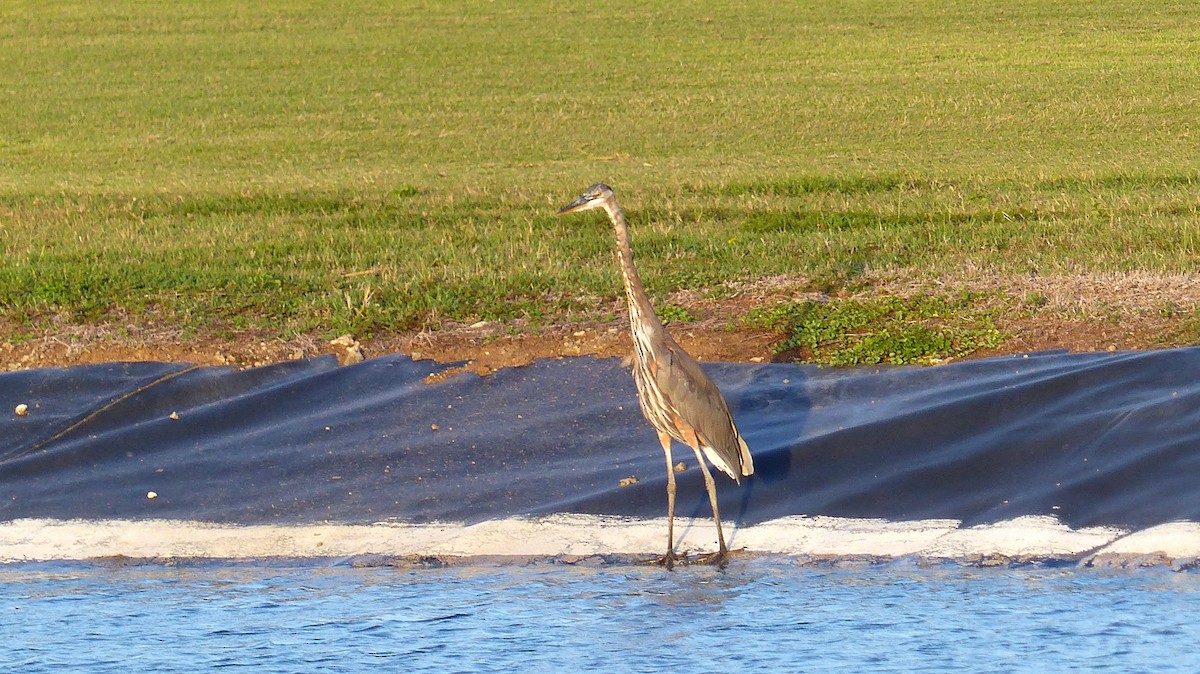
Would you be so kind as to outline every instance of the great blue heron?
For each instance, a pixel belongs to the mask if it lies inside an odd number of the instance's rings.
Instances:
[[[690,355],[673,339],[656,315],[646,294],[633,260],[626,220],[611,188],[602,182],[588,188],[578,199],[558,211],[559,215],[593,209],[604,209],[615,230],[618,260],[626,291],[634,349],[633,372],[642,411],[656,430],[666,457],[668,505],[668,548],[662,562],[670,569],[674,561],[673,523],[676,489],[671,450],[671,438],[690,446],[694,451],[703,474],[717,530],[720,549],[715,559],[722,562],[728,553],[720,522],[715,483],[705,462],[706,458],[737,482],[753,473],[753,463],[748,447],[736,428],[727,404],[717,386]]]

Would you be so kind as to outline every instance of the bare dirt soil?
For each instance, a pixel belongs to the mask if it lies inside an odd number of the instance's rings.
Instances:
[[[181,331],[129,322],[121,325],[81,326],[67,323],[40,337],[6,340],[5,335],[20,335],[19,327],[0,321],[0,371],[122,361],[165,361],[249,367],[331,353],[345,363],[392,353],[405,353],[416,359],[461,363],[461,368],[481,374],[546,358],[586,355],[625,357],[631,350],[625,321],[535,327],[519,324],[480,323],[470,326],[448,326],[433,332],[383,335],[370,338],[347,336],[333,340],[310,335],[287,340],[245,332],[234,338],[211,335],[186,335]],[[1195,341],[1196,308],[1200,298],[1200,280],[1187,276],[1116,274],[1012,279],[962,278],[937,282],[936,286],[991,293],[1001,305],[996,326],[1010,337],[998,348],[971,354],[979,357],[1057,349],[1075,351],[1146,349],[1185,345]],[[702,319],[669,326],[675,338],[701,361],[762,362],[790,359],[788,354],[776,354],[771,346],[782,337],[768,330],[736,326],[752,307],[815,296],[799,284],[768,280],[733,299],[707,300],[683,292],[670,301]],[[931,291],[929,283],[892,281],[872,285],[867,293],[903,295]]]

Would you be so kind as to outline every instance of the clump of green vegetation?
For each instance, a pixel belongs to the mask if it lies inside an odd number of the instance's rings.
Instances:
[[[928,364],[967,355],[979,350],[998,347],[1006,338],[995,326],[991,312],[979,307],[978,296],[965,293],[957,297],[938,296],[890,297],[863,300],[834,299],[827,302],[809,301],[781,304],[752,311],[745,320],[753,326],[771,328],[784,336],[774,347],[777,353],[794,352],[796,359],[830,365],[903,364]]]
[[[685,308],[677,305],[667,304],[658,308],[656,312],[660,320],[665,324],[690,322],[696,320],[694,315]]]
[[[1046,306],[1050,299],[1043,293],[1038,291],[1031,291],[1024,294],[1022,301],[1023,305],[1030,309],[1038,309]]]
[[[1185,344],[1200,344],[1200,304],[1195,304],[1188,310],[1180,309],[1168,318],[1176,319],[1171,329],[1160,336],[1162,345]]]

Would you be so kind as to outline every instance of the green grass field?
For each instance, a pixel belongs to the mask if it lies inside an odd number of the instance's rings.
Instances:
[[[913,3],[611,2],[589,7],[570,2],[277,2],[264,9],[241,2],[14,2],[0,10],[0,230],[4,259],[0,277],[0,341],[46,334],[62,324],[173,324],[192,332],[230,334],[262,328],[278,336],[395,333],[481,320],[529,319],[532,324],[606,319],[621,292],[603,216],[556,219],[553,212],[598,179],[614,185],[634,225],[634,244],[648,287],[660,302],[682,288],[720,298],[732,285],[782,276],[814,287],[865,290],[887,278],[951,279],[1116,272],[1190,274],[1200,256],[1200,60],[1195,56],[1200,16],[1184,2],[976,1]]]

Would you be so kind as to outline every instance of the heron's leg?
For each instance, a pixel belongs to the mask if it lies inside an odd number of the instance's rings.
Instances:
[[[674,556],[673,525],[675,504],[676,486],[671,449],[671,438],[667,433],[659,432],[659,439],[665,453],[667,470],[668,519],[668,542],[666,554],[663,559],[665,566],[669,569],[673,568]]]
[[[719,513],[717,498],[716,487],[711,473],[706,464],[700,449],[693,447],[694,451],[703,474],[717,530],[719,545],[719,553],[717,561],[723,561],[728,552],[723,533]]]

